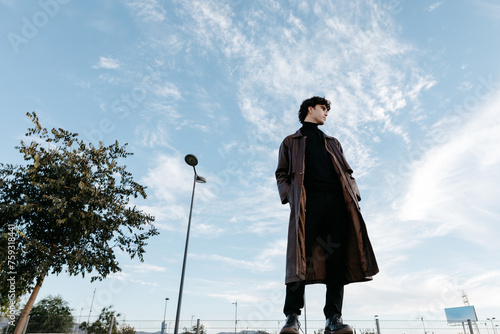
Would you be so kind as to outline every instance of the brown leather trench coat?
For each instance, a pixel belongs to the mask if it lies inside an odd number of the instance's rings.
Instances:
[[[325,249],[317,244],[313,245],[313,269],[306,270],[305,229],[305,222],[306,192],[304,186],[304,166],[306,138],[299,130],[294,134],[290,135],[285,138],[280,146],[278,164],[275,174],[282,204],[289,203],[291,209],[289,222],[286,264],[286,284],[304,280],[306,284],[317,283],[326,283],[326,256]],[[358,202],[361,198],[355,180],[352,176],[353,171],[345,159],[342,148],[338,140],[322,132],[325,139],[326,148],[331,157],[335,170],[339,176],[349,219],[346,245],[345,272],[345,284],[370,280],[378,271],[378,267]]]

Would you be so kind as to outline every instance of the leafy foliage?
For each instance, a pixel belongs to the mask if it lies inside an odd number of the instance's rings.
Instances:
[[[197,325],[193,325],[190,331],[189,329],[188,331],[187,327],[184,327],[182,333],[185,334],[195,334],[197,331]],[[200,334],[206,334],[206,331],[203,324],[200,324],[199,333]]]
[[[73,317],[71,314],[72,309],[70,308],[68,303],[59,296],[54,297],[48,296],[37,303],[32,309],[30,313],[30,321],[27,328],[27,333],[68,333],[71,331],[73,324]]]
[[[27,333],[67,333],[71,332],[73,325],[73,317],[71,313],[72,310],[67,301],[63,300],[61,296],[48,296],[37,303],[32,309],[30,313],[30,320],[27,329]],[[9,326],[9,333],[13,333],[14,330],[14,326]],[[16,321],[20,318],[18,313]]]
[[[97,320],[89,325],[86,321],[80,324],[79,328],[85,331],[90,334],[106,334],[108,333],[112,318],[114,318],[111,334],[136,334],[135,328],[127,325],[118,326],[118,318],[122,315],[113,310],[111,305],[103,308]]]
[[[0,164],[0,245],[4,251],[8,243],[15,248],[14,269],[8,267],[7,252],[0,252],[0,296],[2,305],[6,305],[10,287],[5,278],[9,271],[15,273],[15,298],[27,293],[48,274],[58,274],[65,270],[71,275],[83,275],[92,272],[92,281],[102,279],[110,274],[121,270],[115,254],[116,248],[128,253],[132,259],[137,256],[142,262],[147,239],[159,233],[152,224],[155,218],[130,205],[130,198],[146,197],[145,187],[135,182],[126,167],[119,165],[119,161],[133,154],[126,151],[126,145],[120,146],[118,142],[106,147],[100,142],[98,147],[78,139],[78,134],[55,128],[49,131],[41,126],[35,112],[27,114],[35,125],[25,134],[33,140],[16,147],[28,163],[23,165]]]
[[[118,319],[121,315],[112,309],[112,305],[108,307],[104,307],[101,312],[97,320],[91,324],[84,322],[80,325],[80,329],[84,330],[88,333],[93,334],[107,334],[111,323],[111,319],[114,317],[113,325],[111,333],[114,334],[120,334],[119,330],[117,325]]]
[[[121,325],[118,331],[118,334],[136,334],[136,332],[135,328],[128,325],[123,325],[122,327]]]

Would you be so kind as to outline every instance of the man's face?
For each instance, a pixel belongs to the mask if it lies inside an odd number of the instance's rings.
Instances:
[[[313,123],[320,125],[322,125],[325,123],[328,113],[327,106],[318,104],[314,107],[308,107],[308,113],[305,119],[305,121]]]

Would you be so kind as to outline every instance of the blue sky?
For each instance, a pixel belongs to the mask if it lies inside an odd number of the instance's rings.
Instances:
[[[125,161],[136,180],[148,187],[148,200],[133,203],[154,216],[161,234],[150,241],[143,264],[120,255],[123,271],[98,283],[65,274],[47,277],[38,299],[60,293],[78,314],[88,315],[93,292],[96,288],[95,310],[111,304],[129,320],[163,319],[164,298],[168,297],[167,318],[175,317],[193,174],[182,158],[190,152],[199,158],[198,172],[209,182],[197,186],[181,318],[233,319],[236,299],[239,319],[282,319],[288,206],[281,206],[274,177],[280,140],[300,127],[296,115],[301,100],[317,94],[332,100],[332,109],[323,130],[339,139],[356,176],[362,197],[361,206],[381,271],[372,282],[346,286],[344,313],[345,319],[370,319],[376,314],[387,319],[446,319],[443,308],[461,306],[463,290],[481,319],[500,315],[499,302],[492,296],[500,296],[499,219],[500,141],[500,4],[497,0],[280,1],[208,0],[204,1],[116,0],[88,1],[51,0],[29,1],[0,0],[0,71],[1,163],[23,163],[15,148],[30,125],[26,112],[36,111],[43,125],[77,132],[89,142],[127,143],[134,155]],[[308,319],[321,319],[325,286],[319,285],[307,289]]]

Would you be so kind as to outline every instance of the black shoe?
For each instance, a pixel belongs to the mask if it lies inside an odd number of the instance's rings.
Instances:
[[[291,314],[287,316],[287,319],[285,324],[282,329],[281,328],[280,334],[299,334],[300,323],[299,323],[297,314]]]
[[[326,321],[325,329],[324,333],[327,334],[351,334],[354,332],[353,331],[349,325],[345,324],[343,324],[341,316],[335,315],[334,316],[328,317]]]

